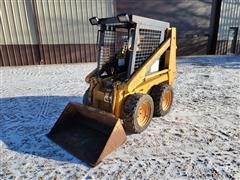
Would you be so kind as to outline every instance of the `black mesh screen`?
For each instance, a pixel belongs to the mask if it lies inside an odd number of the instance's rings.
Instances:
[[[155,30],[144,29],[140,29],[139,32],[139,39],[137,43],[138,44],[137,47],[136,57],[135,64],[135,70],[139,68],[153,53],[156,49],[157,48],[159,47],[161,39],[161,31]]]
[[[104,37],[103,46],[101,47],[100,54],[100,66],[101,66],[107,62],[108,62],[114,59],[117,53],[119,53],[124,46],[127,46],[128,36],[128,29],[118,28],[114,30],[108,30],[104,31]]]

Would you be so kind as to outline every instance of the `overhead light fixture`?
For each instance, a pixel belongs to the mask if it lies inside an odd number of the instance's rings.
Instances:
[[[97,17],[93,17],[89,19],[89,20],[92,25],[98,25],[99,23],[99,19]]]
[[[117,17],[120,23],[121,22],[129,22],[130,20],[129,15],[127,14],[121,14],[117,16]]]

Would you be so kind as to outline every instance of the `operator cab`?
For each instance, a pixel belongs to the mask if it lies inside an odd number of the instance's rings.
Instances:
[[[92,25],[97,25],[100,27],[98,31],[98,64],[96,73],[98,77],[102,78],[109,77],[113,77],[114,80],[124,81],[130,78],[133,73],[148,59],[161,44],[164,41],[165,31],[170,26],[169,23],[165,22],[142,17],[134,15],[121,14],[116,17],[98,19],[97,17],[93,17],[89,19]],[[151,70],[149,71],[160,71],[160,58]]]
[[[128,15],[122,15],[120,16],[111,18],[107,18],[99,19],[95,17],[91,18],[90,21],[92,25],[99,25],[100,29],[98,32],[98,49],[99,47],[98,60],[97,75],[100,77],[107,77],[112,76],[116,79],[117,78],[118,80],[125,79],[127,75],[131,56],[132,56],[131,52],[134,50],[130,49],[133,47],[134,30],[136,27],[136,25],[129,22],[130,20]]]
[[[129,62],[131,54],[132,40],[133,34],[129,28],[113,24],[114,25],[106,25],[105,28],[104,32],[99,31],[100,35],[102,32],[105,35],[99,36],[105,38],[102,40],[101,38],[99,44],[102,44],[101,40],[104,44],[99,47],[99,57],[98,57],[100,61],[98,61],[98,74],[100,77],[107,76],[112,76],[117,77],[121,74],[126,76],[129,64]]]

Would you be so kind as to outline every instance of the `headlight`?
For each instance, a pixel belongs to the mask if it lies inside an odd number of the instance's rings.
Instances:
[[[129,14],[121,14],[117,16],[117,17],[120,23],[121,22],[129,22],[130,20],[129,16],[127,15]]]
[[[96,17],[93,17],[89,19],[90,23],[93,25],[98,25],[99,21],[100,20]]]

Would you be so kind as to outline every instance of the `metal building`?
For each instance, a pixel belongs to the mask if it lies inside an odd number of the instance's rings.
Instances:
[[[170,22],[171,26],[177,27],[177,47],[178,45],[177,54],[178,56],[185,55],[193,55],[206,54],[207,50],[209,27],[211,16],[211,12],[212,0],[150,0],[117,0],[116,3],[117,12],[123,12],[125,11],[131,14],[134,14],[160,20],[163,21]]]
[[[212,16],[210,28],[210,32],[208,52],[210,54],[240,54],[240,0],[213,0],[212,11]]]
[[[185,0],[168,0],[162,0],[160,1],[154,0],[59,0],[0,0],[0,66],[28,65],[37,64],[54,64],[63,63],[92,62],[96,60],[96,35],[97,27],[91,26],[88,20],[91,16],[106,17],[113,16],[119,13],[129,13],[169,22],[173,26],[177,27],[177,43],[178,47],[177,54],[182,55],[217,54],[240,54],[240,0],[197,0],[193,1]]]
[[[95,61],[96,47],[96,35],[97,27],[91,26],[88,20],[89,17],[96,16],[100,17],[113,16],[115,12],[114,7],[114,0],[54,0],[50,1],[40,0],[1,0],[0,5],[0,66],[24,65],[41,64],[71,63],[80,62],[90,62]]]

